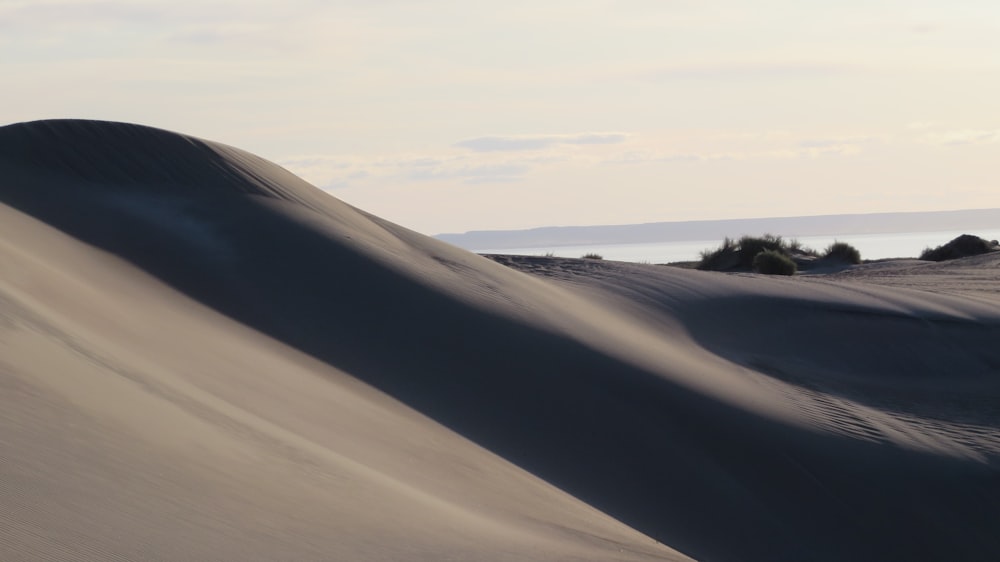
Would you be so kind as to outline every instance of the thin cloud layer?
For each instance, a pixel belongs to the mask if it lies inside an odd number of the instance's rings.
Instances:
[[[629,136],[623,133],[605,132],[601,133],[562,134],[509,136],[486,136],[466,140],[456,143],[456,147],[464,148],[479,152],[518,151],[538,150],[558,145],[590,145],[617,144],[626,141]]]
[[[668,67],[651,72],[646,76],[653,81],[732,81],[765,80],[800,79],[833,76],[860,69],[841,63],[817,62],[773,62],[769,63],[742,63],[704,64]]]
[[[368,158],[357,156],[330,156],[313,155],[282,158],[279,163],[291,171],[323,189],[340,190],[347,188],[373,188],[393,184],[420,183],[447,183],[458,182],[464,184],[510,183],[523,180],[535,167],[546,164],[545,159],[533,158],[476,158],[459,155],[404,156]]]
[[[930,144],[952,146],[996,143],[1000,142],[1000,129],[965,129],[961,130],[957,130],[929,133],[923,136],[923,140]]]
[[[353,155],[302,155],[280,159],[279,163],[324,189],[339,190],[347,188],[374,189],[411,184],[442,186],[528,182],[537,174],[587,168],[641,164],[664,165],[664,176],[671,174],[671,165],[696,164],[709,166],[722,162],[806,159],[851,156],[880,141],[872,137],[860,135],[829,137],[800,137],[786,132],[776,131],[753,134],[719,131],[709,135],[686,132],[654,137],[625,133],[590,133],[574,135],[542,135],[519,137],[479,137],[464,143],[421,154],[405,154],[373,156]]]
[[[902,11],[905,2],[828,4],[822,8],[790,0],[778,0],[766,10],[734,0],[711,3],[636,0],[588,3],[515,1],[499,12],[484,4],[452,1],[259,0],[0,0],[0,70],[5,78],[0,123],[66,116],[136,122],[241,146],[276,161],[368,211],[431,232],[547,223],[636,222],[754,214],[740,197],[719,195],[737,187],[759,194],[768,214],[808,214],[822,201],[826,213],[933,207],[936,189],[979,194],[947,201],[949,207],[999,206],[992,150],[1000,140],[993,93],[1000,62],[982,54],[1000,50],[1000,3],[979,1],[959,10],[945,0],[932,0]],[[613,216],[609,200],[621,202]],[[531,219],[524,209],[537,204]]]

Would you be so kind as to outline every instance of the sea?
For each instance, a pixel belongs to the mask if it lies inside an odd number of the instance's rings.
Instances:
[[[700,240],[696,241],[673,241],[633,244],[596,244],[573,246],[556,246],[521,248],[485,248],[472,250],[482,254],[500,254],[538,256],[552,255],[558,257],[581,257],[586,254],[595,253],[608,260],[656,264],[699,260],[702,251],[718,249],[722,240]],[[969,232],[957,231],[917,232],[870,234],[850,234],[815,236],[785,237],[786,241],[795,239],[805,247],[821,252],[834,242],[845,242],[857,248],[863,260],[874,260],[890,258],[917,258],[924,249],[940,246],[963,234],[972,234],[988,240],[1000,240],[1000,230],[974,230]]]

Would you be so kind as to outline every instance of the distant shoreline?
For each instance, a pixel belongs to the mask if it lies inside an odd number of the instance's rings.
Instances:
[[[889,234],[894,233],[948,231],[967,229],[1000,229],[1000,208],[952,211],[855,214],[668,222],[620,225],[576,226],[553,226],[519,230],[493,230],[438,234],[435,238],[466,249],[474,250],[484,248],[541,248],[549,246],[571,246],[700,241],[769,233],[779,234],[786,237],[821,236],[848,234]]]
[[[970,234],[990,240],[1000,238],[1000,226],[988,229],[974,228],[964,228],[947,231],[934,231],[876,234],[854,234],[840,233],[812,236],[788,236],[782,231],[769,231],[787,241],[795,240],[803,247],[819,251],[836,241],[849,243],[857,248],[865,260],[875,260],[893,258],[916,258],[925,248],[939,246],[962,234]],[[703,251],[716,249],[725,237],[721,236],[714,239],[652,243],[616,244],[585,244],[570,246],[556,246],[501,248],[472,248],[477,253],[486,254],[533,255],[547,255],[563,257],[580,257],[587,253],[595,252],[610,260],[640,263],[667,263],[697,261]],[[737,239],[740,235],[727,235],[732,239]]]

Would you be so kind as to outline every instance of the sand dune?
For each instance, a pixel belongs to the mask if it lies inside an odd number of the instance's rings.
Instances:
[[[795,560],[994,559],[1000,550],[1000,345],[1000,301],[992,256],[927,268],[908,262],[809,278],[777,279],[557,258],[498,258],[499,264],[382,220],[332,198],[273,164],[231,147],[140,126],[84,121],[47,121],[0,128],[0,384],[0,530],[0,559],[624,560],[658,559]]]

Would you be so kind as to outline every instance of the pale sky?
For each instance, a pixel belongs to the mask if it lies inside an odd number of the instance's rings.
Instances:
[[[472,230],[687,220],[1000,207],[1000,3],[995,0],[702,0],[509,0],[502,2],[431,0],[320,1],[204,0],[0,0],[0,123],[67,117],[137,122],[231,144],[275,161],[346,202],[426,234]]]

